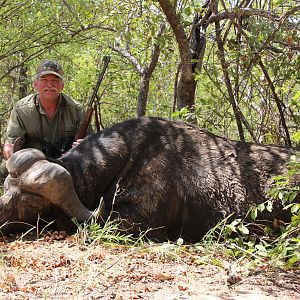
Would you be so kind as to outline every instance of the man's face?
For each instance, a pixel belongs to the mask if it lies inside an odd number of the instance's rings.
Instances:
[[[34,80],[34,86],[38,93],[41,100],[51,101],[56,100],[57,100],[64,86],[63,80],[55,75],[51,74],[46,74],[48,75],[41,76],[41,77]]]

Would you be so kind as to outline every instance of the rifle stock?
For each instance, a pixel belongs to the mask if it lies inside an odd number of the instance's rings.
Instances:
[[[75,136],[75,141],[79,139],[81,139],[85,137],[87,132],[88,126],[90,125],[92,116],[94,110],[93,108],[93,104],[97,95],[100,85],[102,81],[109,62],[110,61],[110,57],[108,56],[104,56],[103,61],[103,67],[101,72],[99,75],[97,82],[90,100],[89,103],[88,107],[86,111],[85,116],[79,127],[79,128]]]
[[[93,112],[93,107],[88,107],[85,114],[85,117],[81,123],[79,128],[75,136],[75,141],[79,139],[83,139],[86,135],[88,127],[90,124]]]

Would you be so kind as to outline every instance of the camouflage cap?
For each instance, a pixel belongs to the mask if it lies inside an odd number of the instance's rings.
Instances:
[[[63,80],[63,72],[62,68],[59,63],[54,60],[45,60],[41,62],[41,63],[38,67],[36,73],[35,78],[39,78],[43,76],[48,74],[52,74],[57,76]]]

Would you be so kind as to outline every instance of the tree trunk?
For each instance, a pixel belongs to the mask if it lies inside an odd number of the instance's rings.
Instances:
[[[190,110],[194,108],[193,107],[195,103],[195,94],[197,82],[194,80],[194,76],[190,75],[192,74],[187,74],[182,71],[179,78],[177,86],[176,94],[177,104],[177,109],[179,110],[183,108],[184,107],[188,107]]]
[[[123,49],[116,46],[111,48],[120,54],[130,62],[134,67],[138,73],[140,77],[140,87],[138,96],[137,101],[137,117],[141,117],[146,114],[146,110],[148,99],[149,88],[150,82],[151,77],[154,71],[159,59],[161,49],[159,43],[154,43],[152,50],[150,62],[148,66],[144,67],[140,64],[136,58],[130,53],[129,49]],[[162,22],[158,31],[156,35],[156,39],[157,38],[161,37],[166,27],[165,23]]]
[[[175,92],[175,96],[177,103],[177,108],[180,109],[186,106],[192,108],[194,104],[195,100],[195,91],[196,85],[192,71],[191,60],[192,57],[191,54],[188,37],[187,37],[180,19],[179,15],[177,15],[175,6],[168,0],[158,0],[161,7],[173,31],[178,44],[180,55],[180,73],[176,91]]]
[[[203,16],[199,14],[195,14],[195,16],[190,34],[190,37],[187,36],[180,18],[176,13],[176,7],[168,0],[159,0],[160,5],[173,31],[177,41],[179,49],[180,57],[179,74],[178,81],[175,85],[176,91],[174,92],[178,111],[184,107],[188,107],[191,111],[193,109],[195,102],[195,96],[197,83],[195,79],[195,74],[199,74],[201,69],[206,43],[206,31],[207,25],[206,21],[212,12],[209,11]],[[201,21],[201,25],[199,25],[200,19]]]
[[[145,115],[146,114],[146,110],[148,97],[150,81],[150,76],[151,78],[152,73],[149,74],[148,72],[141,74],[140,87],[137,102],[137,117],[140,117]]]

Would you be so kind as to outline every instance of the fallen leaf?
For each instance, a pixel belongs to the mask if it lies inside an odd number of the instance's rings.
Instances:
[[[188,290],[188,287],[186,286],[179,285],[178,288],[180,291],[184,291]]]
[[[153,289],[147,286],[145,286],[144,291],[147,292],[152,292],[153,290]]]
[[[96,252],[98,253],[94,253],[88,256],[88,260],[92,261],[96,261],[101,260],[101,261],[105,258],[105,254],[101,252]]]
[[[175,277],[169,274],[162,273],[158,273],[154,275],[154,278],[161,281],[171,280],[175,279],[173,278]]]
[[[23,287],[18,289],[22,292],[23,292],[27,293],[25,292],[31,292],[32,293],[36,291],[36,288],[31,286],[27,287]]]

